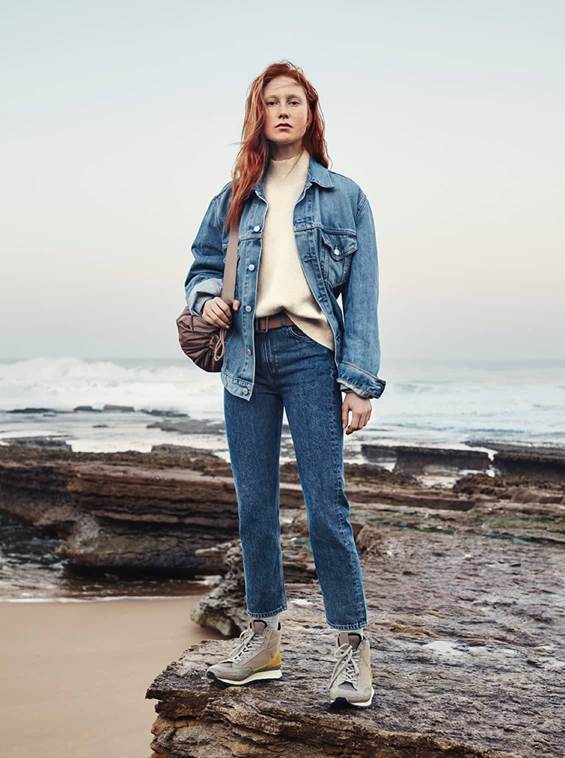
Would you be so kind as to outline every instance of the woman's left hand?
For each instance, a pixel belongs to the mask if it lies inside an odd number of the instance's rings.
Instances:
[[[345,427],[345,433],[350,434],[355,431],[359,430],[366,426],[371,416],[372,407],[370,398],[365,398],[361,397],[351,390],[345,393],[342,403],[342,426]],[[351,410],[351,422],[349,422],[349,413]]]

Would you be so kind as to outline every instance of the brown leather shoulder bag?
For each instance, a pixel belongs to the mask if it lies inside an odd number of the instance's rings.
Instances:
[[[179,343],[182,350],[197,366],[208,372],[217,372],[221,370],[223,360],[225,336],[228,330],[205,321],[203,317],[191,313],[186,305],[181,314],[176,320]],[[224,272],[221,296],[231,307],[234,297],[236,274],[238,231],[238,225],[231,224],[228,247],[224,264]]]

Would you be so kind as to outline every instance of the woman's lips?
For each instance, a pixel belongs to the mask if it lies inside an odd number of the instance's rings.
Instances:
[[[292,127],[288,124],[280,124],[275,128],[290,128]]]

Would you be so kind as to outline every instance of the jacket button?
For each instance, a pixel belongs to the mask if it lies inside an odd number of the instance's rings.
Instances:
[[[248,312],[252,310],[252,307],[250,305],[246,305],[245,308],[246,311]]]
[[[251,355],[252,351],[251,348],[248,347],[246,351],[248,355]]]
[[[249,391],[247,387],[243,387],[242,389],[242,393],[245,395],[248,394]]]
[[[253,231],[255,232],[259,232],[261,228],[259,225],[257,225],[253,227]]]
[[[249,264],[248,269],[248,270],[253,271],[255,269],[255,265],[253,264]]]
[[[339,256],[341,253],[340,249],[336,247],[334,249],[334,254],[337,256]]]

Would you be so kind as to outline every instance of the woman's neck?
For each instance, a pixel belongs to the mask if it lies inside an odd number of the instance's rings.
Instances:
[[[304,148],[303,143],[295,143],[287,145],[279,145],[271,143],[270,159],[275,161],[286,160],[293,158],[297,158],[303,152]]]

